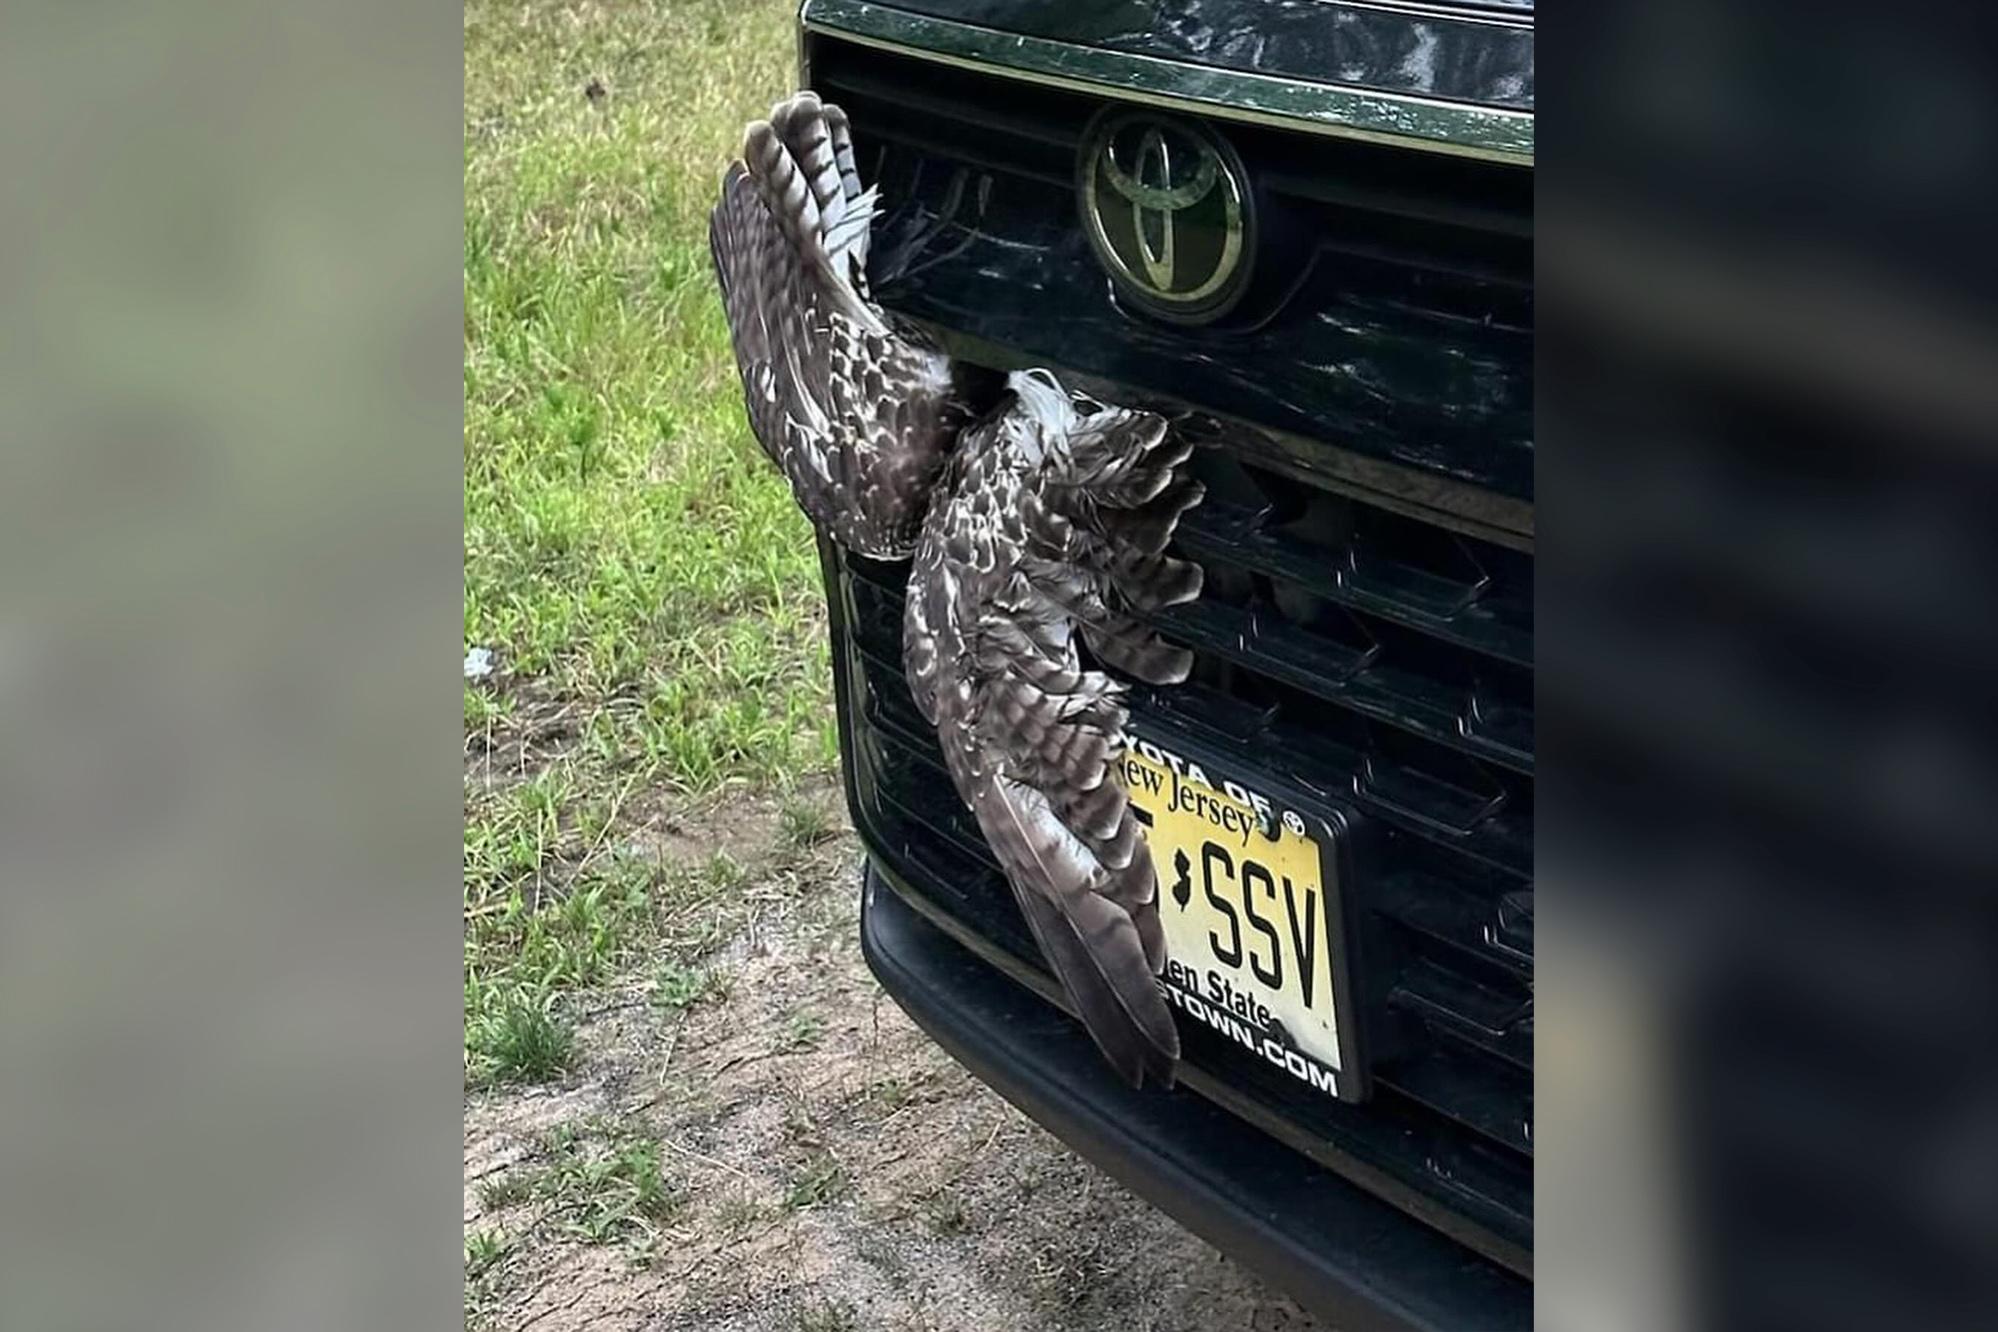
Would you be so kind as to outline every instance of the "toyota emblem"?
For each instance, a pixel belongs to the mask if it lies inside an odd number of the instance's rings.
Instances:
[[[1254,237],[1249,199],[1239,161],[1223,140],[1199,124],[1165,116],[1113,109],[1099,117],[1085,134],[1078,162],[1077,193],[1085,230],[1098,257],[1123,295],[1146,311],[1176,322],[1199,323],[1221,316],[1241,294],[1248,278]]]

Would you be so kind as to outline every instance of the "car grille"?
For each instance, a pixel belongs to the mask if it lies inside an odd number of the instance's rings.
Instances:
[[[1531,219],[1519,173],[1263,128],[1227,127],[1278,226],[1309,240],[1300,278],[1245,327],[1181,330],[1140,322],[1116,310],[1077,226],[1069,182],[1076,142],[1098,102],[820,39],[811,54],[813,84],[850,111],[863,163],[896,206],[877,233],[873,278],[884,305],[933,327],[957,352],[996,364],[1042,363],[1113,398],[1160,407],[1198,444],[1193,463],[1209,492],[1175,540],[1207,573],[1201,599],[1160,613],[1157,628],[1197,652],[1193,677],[1181,687],[1133,690],[1134,723],[1153,737],[1193,736],[1357,816],[1367,829],[1344,893],[1369,1098],[1354,1105],[1309,1092],[1196,1024],[1181,1022],[1188,1060],[1240,1094],[1233,1108],[1518,1271],[1531,1266],[1533,645],[1531,532],[1507,517],[1531,509]],[[837,676],[855,814],[877,859],[947,916],[1023,963],[1040,966],[1034,946],[909,694],[900,668],[904,567],[826,549]],[[1354,456],[1420,468],[1454,499],[1378,489],[1350,468]]]

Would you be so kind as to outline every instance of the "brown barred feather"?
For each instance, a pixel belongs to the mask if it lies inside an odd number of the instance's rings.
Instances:
[[[1171,1084],[1178,1056],[1177,1031],[1154,979],[1165,958],[1155,871],[1116,769],[1126,740],[1122,685],[1081,663],[1078,641],[1087,638],[1105,663],[1147,679],[1184,671],[1185,655],[1141,626],[1131,611],[1182,599],[1198,568],[1161,555],[1180,513],[1200,499],[1199,486],[1181,475],[1187,446],[1167,440],[1160,417],[1112,408],[1085,411],[1048,378],[1032,373],[1010,377],[1011,400],[962,436],[945,472],[917,549],[905,619],[905,665],[919,704],[937,727],[950,773],[998,859],[1044,954],[1106,1057],[1130,1082]],[[1122,514],[1143,525],[1148,545],[1128,550],[1113,533]]]
[[[745,131],[742,160],[728,169],[710,224],[711,249],[725,304],[752,433],[786,477],[799,504],[818,528],[848,550],[875,558],[900,559],[912,552],[947,445],[982,405],[970,388],[977,376],[954,365],[923,336],[894,323],[867,298],[863,267],[875,195],[860,187],[844,117],[807,92],[774,106],[770,120],[753,122]]]

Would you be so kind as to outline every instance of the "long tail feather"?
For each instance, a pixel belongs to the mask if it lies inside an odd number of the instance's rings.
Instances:
[[[1126,911],[1105,898],[1085,890],[1055,899],[1016,885],[1016,896],[1046,956],[1076,1004],[1088,1030],[1111,1063],[1135,1087],[1151,1081],[1170,1088],[1180,1050],[1176,1028],[1154,978],[1155,971],[1138,928]],[[1071,859],[1053,851],[1026,824],[1027,817],[1006,792],[991,807],[1001,812],[999,842],[1009,850],[1024,848],[1038,876],[1059,876],[1072,869]]]

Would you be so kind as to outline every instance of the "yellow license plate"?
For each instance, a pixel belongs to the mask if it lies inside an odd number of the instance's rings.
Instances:
[[[1160,984],[1173,1008],[1299,1081],[1327,1094],[1353,1096],[1335,998],[1345,983],[1336,884],[1326,883],[1328,859],[1310,833],[1313,823],[1204,765],[1146,740],[1136,740],[1122,758],[1122,777],[1148,839],[1157,874],[1168,960]]]

